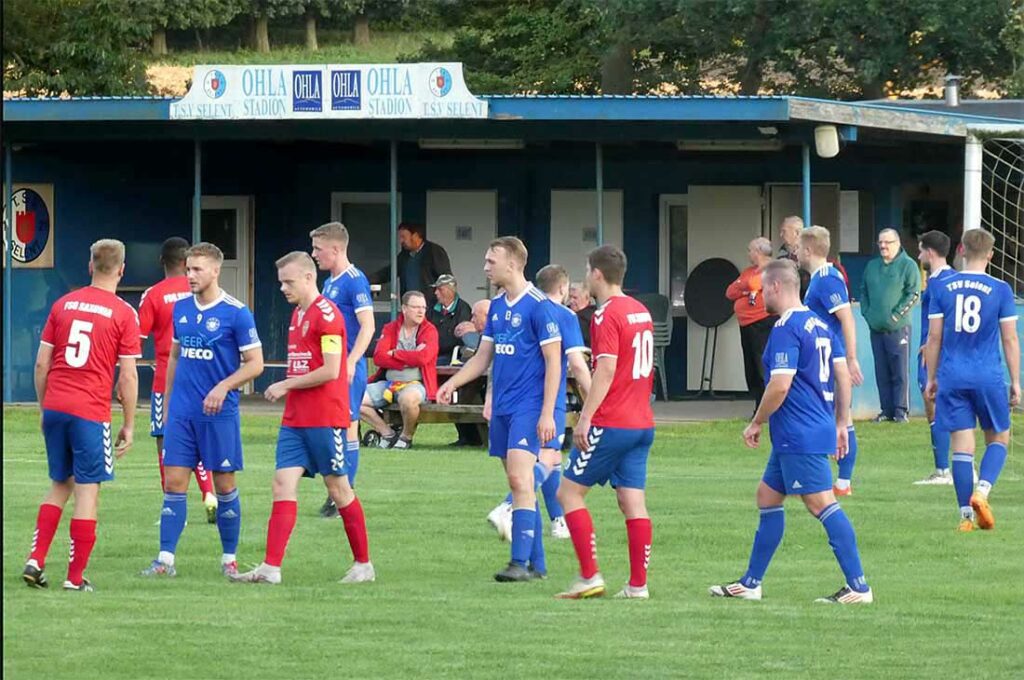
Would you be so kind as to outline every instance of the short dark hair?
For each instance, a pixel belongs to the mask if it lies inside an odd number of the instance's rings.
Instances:
[[[420,223],[407,222],[403,222],[398,225],[398,230],[404,230],[417,235],[424,239],[426,238],[426,228],[424,224]]]
[[[178,266],[184,263],[186,259],[186,251],[189,247],[189,243],[186,239],[179,237],[171,237],[164,241],[161,247],[160,258],[160,264],[165,267],[169,267]]]
[[[588,262],[591,269],[601,271],[606,282],[612,285],[622,285],[628,264],[626,255],[623,250],[613,245],[603,245],[592,250],[588,256]]]
[[[950,250],[951,244],[950,238],[943,232],[936,230],[931,230],[921,235],[919,242],[921,248],[927,248],[933,251],[942,257],[947,257]]]

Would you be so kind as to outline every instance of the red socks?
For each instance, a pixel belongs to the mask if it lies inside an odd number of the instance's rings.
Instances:
[[[594,576],[598,570],[596,555],[596,538],[594,534],[592,519],[588,510],[584,507],[566,514],[565,519],[580,566],[580,573],[583,579],[588,579]]]
[[[87,565],[96,540],[96,520],[77,519],[73,518],[70,524],[70,558],[66,580],[75,585],[81,584],[83,577],[83,573]]]
[[[287,545],[296,522],[297,510],[297,501],[274,501],[272,508],[272,512],[268,522],[266,551],[264,561],[268,565],[277,567],[281,566]]]
[[[652,533],[652,527],[650,518],[626,519],[630,568],[630,576],[629,585],[633,587],[641,587],[646,585],[647,579],[647,572],[651,553]]]
[[[195,478],[199,489],[201,493],[201,497],[205,500],[206,495],[213,492],[213,486],[212,477],[206,470],[200,461],[195,469]]]
[[[369,562],[368,543],[364,513],[358,497],[349,504],[339,509],[339,513],[343,521],[345,530],[353,555],[354,561],[362,563]]]
[[[55,505],[45,503],[40,505],[37,517],[36,527],[33,537],[31,552],[29,558],[36,561],[40,569],[44,569],[44,563],[61,518],[62,508]]]

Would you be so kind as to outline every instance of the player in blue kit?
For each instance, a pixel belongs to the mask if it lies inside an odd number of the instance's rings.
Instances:
[[[157,558],[141,574],[145,576],[175,576],[175,550],[187,518],[186,493],[191,472],[199,462],[212,474],[218,502],[216,521],[222,544],[222,572],[228,576],[237,573],[236,553],[239,538],[241,510],[234,473],[243,469],[238,389],[260,375],[263,370],[262,348],[250,309],[219,288],[219,276],[224,253],[211,243],[200,243],[187,250],[186,273],[194,296],[177,301],[174,307],[172,345],[168,365],[165,397],[168,407],[164,441],[165,495],[160,524],[160,551]]]
[[[806,307],[800,305],[798,272],[791,261],[775,260],[763,271],[763,291],[768,312],[781,315],[772,331],[763,356],[767,383],[764,398],[743,435],[748,447],[757,448],[765,421],[770,425],[772,451],[756,495],[760,518],[746,573],[738,581],[709,588],[711,596],[761,600],[763,576],[784,534],[784,501],[787,495],[799,495],[809,511],[821,521],[847,583],[831,596],[817,599],[818,603],[869,604],[874,598],[864,576],[853,527],[833,495],[829,455],[845,456],[847,449],[847,416],[851,387],[842,343],[838,343],[826,324]]]
[[[552,302],[552,314],[558,326],[562,339],[562,350],[565,355],[555,410],[556,437],[542,446],[538,462],[534,468],[535,485],[542,491],[551,526],[551,534],[553,538],[569,539],[569,532],[565,522],[563,509],[557,498],[561,478],[562,448],[566,426],[567,396],[566,384],[570,369],[583,399],[590,390],[591,376],[586,357],[588,350],[584,343],[578,316],[563,303],[568,299],[569,283],[568,273],[562,265],[552,264],[544,267],[536,274],[536,285]],[[502,540],[510,541],[513,498],[510,492],[505,499],[487,515],[487,520],[495,529]]]
[[[827,261],[830,248],[830,233],[825,227],[813,226],[801,231],[798,257],[801,267],[811,275],[804,299],[804,304],[827,324],[837,343],[843,346],[852,385],[857,386],[862,385],[863,377],[856,355],[856,339],[855,322],[851,309],[847,286],[841,273]],[[851,480],[858,452],[858,445],[851,412],[846,414],[848,435],[848,454],[838,461],[838,472],[833,492],[837,497],[852,494]]]
[[[487,401],[490,405],[490,455],[502,458],[513,497],[511,559],[507,567],[494,576],[500,582],[525,581],[545,577],[546,567],[543,546],[543,523],[540,518],[534,483],[534,467],[543,444],[552,441],[556,435],[555,411],[563,363],[559,327],[552,314],[552,303],[524,277],[528,251],[522,241],[514,237],[502,237],[493,241],[486,252],[484,271],[491,283],[506,291],[493,300],[478,352],[437,391],[437,402],[448,405],[455,390],[482,375],[494,360]]]
[[[959,532],[973,531],[975,521],[982,530],[994,529],[995,521],[988,498],[1006,461],[1010,426],[1010,408],[1020,403],[1020,348],[1016,328],[1017,315],[1012,291],[1008,284],[992,277],[986,271],[993,254],[994,237],[983,229],[969,229],[963,235],[964,269],[933,288],[929,304],[929,334],[925,352],[928,377],[926,392],[936,402],[936,426],[951,433],[953,483],[961,515]],[[985,434],[986,450],[980,466],[977,488],[973,482],[974,429],[979,421]],[[1010,378],[1009,399],[1000,352],[1001,344]]]
[[[919,389],[922,394],[927,418],[930,425],[930,433],[935,469],[929,476],[913,483],[917,485],[953,485],[949,464],[950,433],[936,427],[935,402],[926,392],[927,376],[925,353],[929,327],[929,307],[933,289],[941,286],[945,280],[957,273],[945,261],[950,249],[950,239],[945,233],[933,230],[922,235],[919,240],[919,252],[918,259],[929,276],[927,285],[922,293],[921,316],[921,327],[917,378]]]
[[[349,468],[349,482],[354,487],[359,460],[359,422],[360,408],[367,385],[367,369],[365,353],[374,335],[375,325],[370,285],[365,274],[348,260],[349,231],[340,222],[329,222],[311,231],[312,255],[321,270],[329,271],[329,275],[323,286],[322,294],[340,309],[345,322],[347,360],[344,369],[348,380],[351,423],[347,431],[346,444],[346,461]],[[321,517],[332,518],[339,516],[334,501],[328,496],[320,510]]]

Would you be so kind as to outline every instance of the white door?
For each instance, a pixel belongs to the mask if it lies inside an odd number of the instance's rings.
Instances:
[[[747,247],[750,241],[762,234],[762,189],[756,186],[691,186],[687,190],[688,211],[687,260],[690,272],[703,261],[712,258],[722,258],[732,261],[740,271],[750,266],[747,257]],[[713,387],[717,391],[747,391],[737,319],[733,317],[719,328]],[[687,325],[687,385],[689,390],[700,389],[701,366],[705,329],[688,318]]]
[[[426,198],[426,227],[428,239],[442,246],[448,254],[459,286],[460,295],[470,304],[489,295],[488,283],[483,271],[484,255],[490,242],[495,238],[497,231],[497,191],[428,191]]]
[[[563,265],[567,270],[572,281],[582,281],[585,276],[587,253],[597,246],[597,212],[595,191],[569,190],[552,190],[551,195],[551,231],[550,262]],[[623,194],[621,190],[604,190],[603,196],[604,243],[623,247]]]
[[[252,308],[253,302],[251,276],[252,267],[253,201],[252,196],[202,196],[201,215],[201,240],[217,245],[223,252],[225,258],[221,268],[220,285],[223,290]]]
[[[812,224],[826,227],[830,231],[832,238],[831,256],[839,252],[840,240],[840,191],[839,184],[831,183],[814,183],[811,188],[811,218]],[[769,208],[768,235],[776,245],[780,244],[778,228],[785,217],[792,215],[802,216],[803,209],[802,186],[798,184],[772,183],[767,185]]]

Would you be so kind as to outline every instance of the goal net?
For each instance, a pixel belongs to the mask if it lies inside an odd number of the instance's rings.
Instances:
[[[993,138],[983,141],[982,185],[981,196],[981,217],[982,227],[991,232],[995,238],[995,251],[991,265],[991,274],[1009,283],[1018,299],[1024,298],[1024,137],[1012,138]]]

